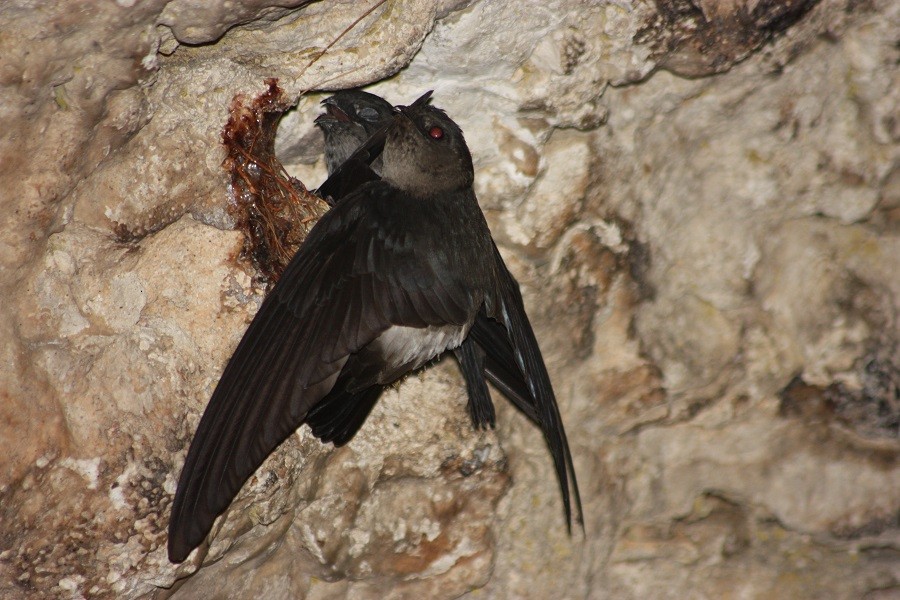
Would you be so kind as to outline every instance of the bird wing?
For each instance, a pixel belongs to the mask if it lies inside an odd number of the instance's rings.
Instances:
[[[315,193],[324,200],[332,207],[339,201],[366,183],[380,180],[380,177],[371,166],[373,162],[383,151],[386,138],[386,133],[391,123],[387,123],[376,131],[319,186]]]
[[[483,368],[476,373],[478,377],[486,378],[506,396],[533,422],[537,425],[541,423],[532,394],[517,363],[506,328],[497,321],[489,317],[482,311],[478,315],[471,329],[467,342],[475,344],[483,358]],[[470,372],[475,376],[476,370],[470,367],[462,366],[463,374],[469,387],[476,385],[469,382]]]
[[[303,422],[310,408],[329,393],[349,357],[394,325],[417,328],[432,325],[463,325],[470,323],[482,300],[459,280],[459,269],[447,263],[447,253],[440,250],[441,238],[433,233],[442,226],[429,211],[427,203],[407,198],[386,184],[379,182],[364,185],[318,222],[262,305],[228,363],[200,421],[181,474],[170,518],[169,555],[173,562],[181,562],[206,537],[216,517],[226,509],[243,484],[273,450]]]
[[[577,521],[583,526],[583,510],[573,463],[566,435],[548,373],[534,333],[527,316],[518,283],[507,268],[495,244],[492,249],[498,266],[497,297],[488,303],[486,317],[479,316],[472,329],[473,338],[486,353],[486,374],[515,404],[540,427],[550,450],[561,488],[568,526],[571,531],[572,515],[571,503],[573,495],[577,513]]]

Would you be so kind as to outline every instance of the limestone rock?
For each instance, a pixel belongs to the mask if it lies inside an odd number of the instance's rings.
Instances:
[[[7,598],[396,598],[417,597],[564,598],[888,598],[900,592],[900,467],[900,229],[900,84],[897,41],[900,5],[889,0],[645,2],[431,0],[247,2],[135,1],[42,5],[14,0],[0,6],[0,179],[5,217],[0,223],[0,596]],[[557,481],[541,434],[497,394],[498,429],[474,432],[465,413],[465,390],[452,359],[408,378],[386,394],[352,444],[335,451],[301,428],[251,478],[204,546],[182,566],[169,564],[164,553],[169,507],[189,440],[225,363],[263,298],[259,274],[241,253],[245,236],[234,218],[221,138],[234,97],[254,98],[266,90],[269,77],[298,105],[281,122],[275,148],[292,175],[314,188],[324,176],[320,135],[312,123],[324,91],[366,84],[396,104],[407,103],[426,90],[464,128],[476,165],[476,190],[502,252],[518,279],[555,385],[585,500],[585,530],[566,533]]]

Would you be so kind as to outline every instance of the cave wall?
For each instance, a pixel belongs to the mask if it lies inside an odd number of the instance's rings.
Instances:
[[[15,0],[0,5],[0,339],[0,596],[7,598],[263,597],[268,598],[538,597],[639,598],[887,598],[900,593],[900,397],[900,226],[900,5],[889,0],[642,2],[407,0],[376,2],[90,1],[41,5]],[[234,95],[259,96],[271,76],[298,106],[280,124],[277,151],[290,172],[312,187],[324,177],[321,136],[311,124],[325,91],[367,84],[394,103],[407,103],[427,89],[465,131],[476,164],[476,191],[502,253],[519,280],[557,392],[585,502],[585,535],[566,533],[558,488],[542,436],[497,394],[497,431],[473,432],[464,409],[465,389],[452,360],[409,378],[385,395],[355,440],[342,450],[320,445],[304,428],[275,452],[245,487],[203,551],[180,566],[165,557],[167,514],[187,445],[217,378],[264,295],[231,215],[221,135]]]

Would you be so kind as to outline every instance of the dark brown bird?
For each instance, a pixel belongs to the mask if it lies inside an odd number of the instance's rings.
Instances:
[[[580,521],[582,513],[572,461],[554,394],[517,285],[500,257],[474,194],[472,160],[460,128],[440,110],[427,105],[427,95],[409,107],[404,107],[366,145],[383,146],[381,178],[361,183],[317,223],[258,312],[230,360],[200,422],[183,467],[172,509],[168,547],[170,561],[181,562],[205,539],[214,522],[265,458],[303,422],[324,442],[345,445],[360,428],[385,387],[448,350],[455,350],[463,368],[470,394],[469,411],[476,426],[494,425],[494,409],[483,378],[485,354],[509,384],[503,390],[544,432],[560,480],[568,524],[572,521],[569,477]]]

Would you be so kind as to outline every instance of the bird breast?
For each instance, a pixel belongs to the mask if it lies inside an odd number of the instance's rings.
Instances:
[[[382,333],[370,346],[370,350],[375,350],[380,356],[386,367],[382,372],[387,383],[394,379],[398,370],[406,371],[419,368],[435,357],[447,350],[458,347],[466,337],[471,325],[460,325],[431,326],[420,328],[401,326],[393,326]]]

